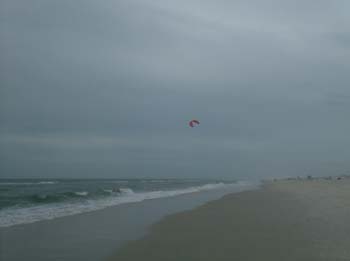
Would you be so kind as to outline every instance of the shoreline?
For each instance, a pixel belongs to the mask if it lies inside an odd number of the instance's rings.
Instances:
[[[132,241],[117,251],[109,260],[135,261],[141,259],[145,261],[173,261],[178,260],[187,261],[225,260],[293,261],[297,260],[314,261],[326,260],[333,261],[341,261],[350,260],[350,225],[348,221],[350,217],[350,179],[334,180],[314,179],[316,180],[287,180],[265,183],[262,188],[254,191],[248,191],[227,195],[220,199],[209,202],[195,209],[175,214],[164,218],[159,222],[152,226],[150,233],[140,240]]]
[[[234,192],[239,192],[250,187],[242,187],[230,187],[192,193],[156,199],[151,199],[135,203],[128,203],[90,212],[82,213],[77,215],[67,216],[49,220],[45,220],[32,223],[0,228],[0,260],[33,260],[37,261],[58,260],[81,260],[90,261],[103,260],[114,253],[117,248],[123,245],[128,241],[137,239],[147,234],[150,226],[160,220],[165,216],[197,207],[209,201],[220,198],[224,195]]]
[[[117,182],[118,187],[112,182],[108,184],[98,185],[108,187],[104,189],[99,188],[97,191],[92,191],[87,187],[82,188],[78,187],[72,188],[64,192],[56,192],[65,184],[62,180],[49,182],[48,181],[30,182],[20,180],[23,182],[10,182],[0,183],[1,186],[5,186],[4,192],[10,189],[14,191],[9,195],[5,194],[5,201],[11,202],[12,198],[16,196],[16,187],[25,185],[24,189],[30,190],[33,184],[34,190],[29,191],[29,195],[24,191],[24,196],[16,198],[17,202],[21,200],[21,206],[8,204],[4,206],[0,206],[0,228],[10,227],[18,225],[27,224],[69,216],[77,215],[90,212],[102,210],[109,207],[132,203],[139,203],[143,201],[148,200],[171,197],[211,190],[232,188],[245,186],[243,181],[238,181],[230,183],[219,182],[190,184],[184,187],[163,188],[159,186],[154,186],[152,182],[153,189],[145,190],[137,190],[140,184],[130,184],[130,189],[128,184]],[[163,180],[159,182],[163,185]],[[156,179],[155,184],[159,183]],[[18,191],[17,195],[22,192]],[[142,179],[141,183],[145,182]],[[50,191],[51,187],[54,190]],[[132,190],[136,188],[136,191]]]

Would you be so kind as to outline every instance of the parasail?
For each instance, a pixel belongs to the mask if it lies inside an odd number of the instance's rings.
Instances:
[[[191,120],[189,123],[189,125],[192,129],[195,125],[199,125],[201,123],[199,121],[194,119],[195,120]]]

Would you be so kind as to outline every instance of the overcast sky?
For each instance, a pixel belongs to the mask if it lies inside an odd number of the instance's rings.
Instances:
[[[253,178],[306,175],[336,175],[350,172],[350,2],[346,0],[297,0],[293,1],[261,0],[106,0],[102,1],[82,0],[0,0],[0,177],[80,177],[161,177]],[[190,129],[186,123],[193,118],[200,120],[202,125]]]

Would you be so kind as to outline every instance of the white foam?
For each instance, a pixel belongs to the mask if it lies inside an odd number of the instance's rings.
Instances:
[[[122,194],[130,194],[128,195],[133,194],[134,194],[133,190],[129,188],[121,188],[119,189]]]
[[[46,220],[97,210],[112,206],[128,203],[139,202],[146,200],[159,198],[170,197],[191,193],[223,188],[242,188],[251,186],[249,183],[237,183],[229,184],[219,183],[187,188],[178,190],[162,191],[156,191],[137,193],[128,188],[121,188],[120,191],[119,196],[111,196],[99,199],[87,199],[81,202],[59,203],[54,203],[29,207],[23,208],[19,208],[15,207],[4,209],[0,211],[0,227],[7,227],[15,225],[36,222],[42,220]],[[87,195],[87,192],[76,192],[83,196]]]
[[[50,184],[56,184],[59,182],[51,181],[40,181],[42,182],[38,182],[37,184],[41,184],[45,185]]]
[[[80,192],[76,192],[74,193],[78,196],[87,196],[88,194],[88,192],[84,191]]]

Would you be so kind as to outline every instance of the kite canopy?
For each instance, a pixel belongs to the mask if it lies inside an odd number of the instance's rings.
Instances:
[[[195,120],[191,120],[189,123],[189,125],[192,129],[195,125],[199,125],[201,123],[199,121],[194,119]]]

